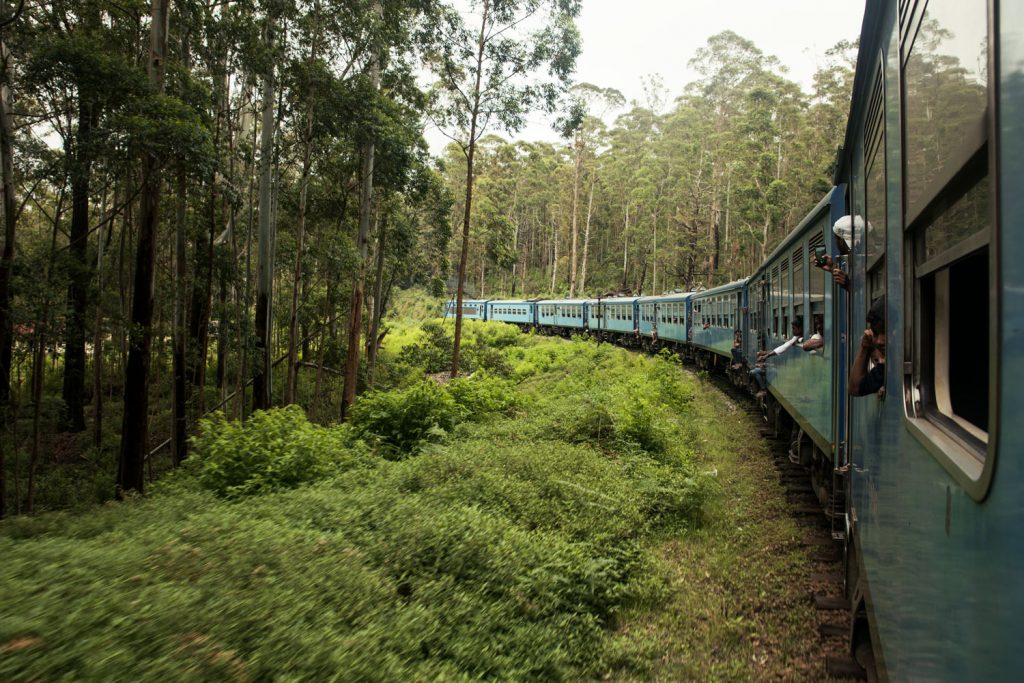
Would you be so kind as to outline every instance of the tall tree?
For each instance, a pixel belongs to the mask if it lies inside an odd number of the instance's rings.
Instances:
[[[117,486],[119,494],[133,490],[142,493],[144,486],[143,469],[148,428],[150,354],[154,300],[154,285],[156,241],[161,193],[161,160],[155,150],[149,149],[144,153],[141,199],[141,216],[137,246],[135,275],[128,362],[126,367],[125,396]],[[167,53],[170,0],[153,0],[151,10],[150,47],[147,68],[151,88],[156,96],[163,95]]]
[[[370,231],[373,188],[375,141],[370,136],[363,144],[361,154],[359,218],[356,246],[357,263],[353,279],[352,296],[350,310],[349,330],[341,407],[341,419],[345,419],[348,411],[355,400],[359,362],[363,307],[365,302],[364,290],[366,278],[366,265]],[[380,89],[381,54],[386,46],[376,45],[369,69],[369,83],[374,95]],[[380,0],[374,0],[373,13],[379,18],[383,19],[383,9]]]
[[[273,15],[267,17],[265,36],[267,57],[264,64],[262,103],[262,118],[260,143],[259,220],[257,296],[255,314],[256,350],[257,362],[253,384],[253,410],[264,410],[271,406],[272,372],[272,296],[274,273],[274,234],[276,227],[273,220],[272,191],[273,152],[276,127],[275,105],[275,72],[274,61],[269,56],[274,50],[277,27]]]
[[[507,130],[518,130],[524,123],[525,114],[536,105],[552,111],[557,98],[573,70],[580,50],[580,40],[574,21],[580,10],[580,0],[479,0],[471,3],[479,29],[474,31],[463,27],[461,21],[451,20],[447,26],[447,43],[452,49],[436,56],[434,66],[439,76],[436,91],[440,98],[436,115],[446,128],[445,134],[458,144],[466,159],[466,175],[462,243],[458,272],[454,342],[451,371],[453,377],[459,373],[463,304],[472,210],[476,145],[492,122]],[[545,68],[551,80],[536,80],[537,73]]]

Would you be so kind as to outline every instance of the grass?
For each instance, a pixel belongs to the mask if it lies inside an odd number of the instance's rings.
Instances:
[[[686,679],[751,680],[768,676],[812,680],[821,672],[806,663],[814,622],[796,581],[807,566],[749,419],[668,357],[648,358],[594,342],[541,339],[502,325],[467,324],[466,361],[473,377],[441,385],[421,379],[441,357],[451,328],[399,329],[387,353],[389,389],[367,397],[349,425],[324,429],[307,423],[299,411],[275,411],[241,426],[212,420],[197,442],[192,460],[146,497],[75,514],[49,514],[0,523],[0,680],[470,680]]]

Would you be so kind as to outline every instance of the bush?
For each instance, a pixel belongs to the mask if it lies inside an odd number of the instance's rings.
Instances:
[[[445,385],[446,390],[460,409],[464,419],[477,420],[496,413],[508,415],[521,403],[512,385],[508,381],[478,373],[468,378],[456,378]]]
[[[351,414],[350,423],[356,434],[374,443],[386,459],[397,460],[417,454],[425,443],[441,440],[459,420],[461,411],[453,397],[440,385],[432,381],[424,380],[408,389],[372,392],[361,397],[354,406]]]
[[[257,494],[295,486],[322,478],[331,473],[356,464],[360,460],[344,428],[326,428],[311,424],[299,406],[290,406],[285,408],[255,412],[245,423],[226,420],[221,412],[201,421],[199,434],[193,439],[193,453],[188,463],[201,485],[220,496],[232,498]]]

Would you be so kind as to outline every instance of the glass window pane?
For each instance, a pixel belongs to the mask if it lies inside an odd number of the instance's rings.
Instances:
[[[987,103],[987,2],[983,0],[931,0],[927,6],[905,67],[907,202],[913,208],[930,198],[929,188],[940,176],[952,153],[958,151],[955,142],[962,140],[964,132],[983,118]]]

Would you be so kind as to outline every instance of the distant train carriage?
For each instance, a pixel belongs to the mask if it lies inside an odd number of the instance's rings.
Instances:
[[[530,302],[519,300],[492,300],[487,302],[487,319],[497,321],[511,323],[521,325],[528,325],[533,323],[532,310],[532,306]]]
[[[637,318],[636,303],[639,297],[615,297],[598,299],[588,303],[588,328],[603,335],[624,336],[636,337],[637,332]]]
[[[745,290],[747,280],[740,280],[719,287],[694,293],[690,300],[693,321],[690,340],[697,351],[698,357],[704,364],[712,363],[719,358],[727,360],[731,358],[731,351],[736,332],[742,332],[744,324]]]
[[[576,300],[561,299],[557,300],[542,300],[537,302],[538,311],[537,318],[539,327],[556,328],[568,331],[574,329],[583,330],[585,327],[584,300]]]
[[[470,319],[487,320],[488,306],[487,308],[488,300],[463,300],[462,309],[463,318]],[[455,300],[451,300],[446,303],[445,312],[445,318],[455,318],[457,306]]]
[[[691,293],[675,293],[671,294],[638,298],[637,305],[639,317],[638,329],[641,336],[650,338],[659,344],[668,343],[685,343],[688,337],[686,332],[688,303]]]

